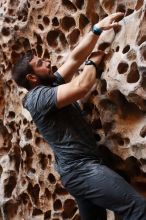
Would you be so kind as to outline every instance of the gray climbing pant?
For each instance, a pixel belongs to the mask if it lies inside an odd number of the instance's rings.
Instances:
[[[119,215],[122,220],[146,220],[146,200],[130,185],[119,175],[115,172],[104,165],[102,165],[93,161],[88,161],[90,162],[85,163],[81,166],[62,179],[64,185],[70,194],[76,199],[79,209],[82,220],[106,220],[106,209],[112,210]]]

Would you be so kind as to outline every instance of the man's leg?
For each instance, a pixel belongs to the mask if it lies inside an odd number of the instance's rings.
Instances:
[[[123,219],[121,220],[146,220],[146,200],[135,191],[123,178],[113,171],[107,167],[103,165],[94,165],[96,166],[92,167],[92,171],[94,175],[86,178],[86,185],[88,186],[88,190],[86,191],[86,195],[83,197],[85,198],[96,205],[106,208],[115,212]]]
[[[93,161],[89,161],[88,163],[84,164],[79,168],[77,168],[73,175],[70,179],[65,186],[68,191],[76,198],[87,200],[96,206],[111,210],[118,214],[123,220],[146,220],[146,200],[135,191],[133,187],[128,184],[123,178],[112,170],[105,166],[97,163]]]
[[[82,220],[107,220],[107,218],[106,209],[105,209],[94,204],[90,201],[88,200],[80,199],[76,199],[77,204],[78,204],[80,215]]]

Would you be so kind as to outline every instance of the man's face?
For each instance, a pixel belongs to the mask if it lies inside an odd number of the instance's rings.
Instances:
[[[52,71],[51,64],[50,60],[49,59],[43,60],[43,59],[36,56],[35,55],[31,61],[30,60],[30,65],[31,65],[34,71],[34,73],[38,79],[39,84],[48,85],[53,81],[54,77],[54,75]]]

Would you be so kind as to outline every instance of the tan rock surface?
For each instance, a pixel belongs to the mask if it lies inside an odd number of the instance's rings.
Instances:
[[[121,29],[117,31],[112,30],[104,33],[97,44],[96,48],[105,48],[107,53],[104,65],[101,65],[100,76],[97,82],[96,91],[93,92],[87,103],[83,103],[83,107],[87,112],[87,119],[91,121],[96,137],[98,143],[101,144],[101,150],[112,167],[119,172],[139,190],[146,197],[146,112],[146,29],[146,1],[142,0],[120,0],[118,1],[100,0],[1,0],[0,5],[0,173],[1,177],[0,186],[0,198],[1,210],[0,219],[9,220],[66,220],[79,220],[77,206],[72,197],[63,189],[58,176],[53,167],[54,158],[51,150],[43,140],[34,124],[28,112],[22,106],[21,101],[24,96],[26,91],[17,87],[11,79],[11,68],[21,54],[31,49],[39,56],[44,57],[50,57],[52,62],[54,72],[64,61],[69,51],[74,48],[86,33],[90,30],[91,26],[103,17],[117,11],[121,11],[125,13],[124,19],[120,21]],[[114,219],[113,215],[109,213],[109,219]],[[107,150],[102,144],[107,144]]]

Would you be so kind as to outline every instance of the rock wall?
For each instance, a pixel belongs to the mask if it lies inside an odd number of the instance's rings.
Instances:
[[[96,90],[92,92],[90,97],[83,101],[83,108],[87,114],[87,119],[91,122],[97,141],[100,145],[101,150],[108,165],[125,177],[139,192],[146,196],[146,191],[145,187],[146,181],[146,50],[146,1],[142,0],[122,0],[116,1],[100,0],[1,0],[0,5],[0,178],[0,204],[1,208],[0,219],[9,220],[66,220],[80,220],[79,216],[77,206],[72,197],[65,191],[60,182],[58,174],[54,171],[53,164],[54,158],[51,150],[44,141],[33,123],[29,113],[22,106],[21,101],[24,96],[26,91],[17,87],[11,79],[11,70],[12,66],[20,55],[31,49],[37,55],[46,58],[50,57],[52,62],[54,71],[64,62],[69,51],[73,49],[82,38],[90,29],[92,25],[107,15],[117,11],[121,11],[125,13],[124,19],[120,21],[121,27],[119,30],[113,30],[106,32],[100,39],[95,49],[104,49],[106,52],[105,60],[99,71],[99,78],[97,81]],[[109,219],[114,219],[110,212]],[[79,70],[79,74],[83,67],[82,65]]]

